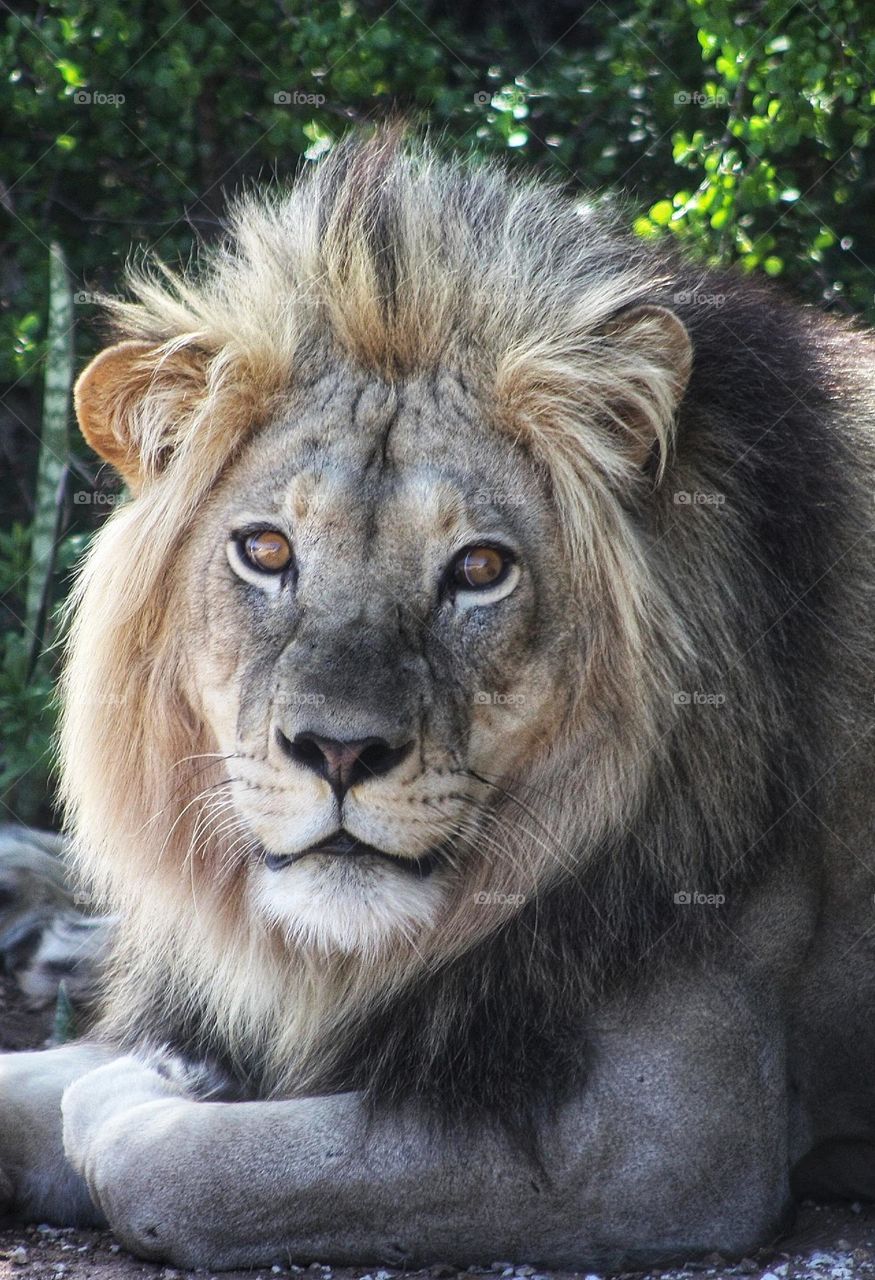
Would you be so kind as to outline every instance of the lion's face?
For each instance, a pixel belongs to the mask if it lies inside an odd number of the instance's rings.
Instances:
[[[370,950],[400,932],[413,936],[436,921],[452,878],[467,855],[489,858],[496,838],[484,829],[484,815],[508,778],[553,738],[573,695],[571,655],[579,644],[566,620],[571,588],[557,523],[537,469],[509,439],[487,425],[476,399],[450,374],[391,385],[338,365],[298,390],[285,411],[255,437],[227,472],[202,513],[182,560],[183,595],[190,609],[189,689],[226,760],[232,821],[240,827],[252,907],[299,940],[335,950]]]

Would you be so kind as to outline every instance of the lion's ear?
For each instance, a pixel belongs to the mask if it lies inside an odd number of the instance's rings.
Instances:
[[[90,446],[119,472],[134,492],[138,491],[146,479],[160,471],[177,438],[179,426],[206,385],[203,355],[190,347],[171,349],[143,341],[127,340],[104,350],[86,367],[77,380],[74,393],[76,413],[82,433]]]
[[[687,328],[674,312],[663,306],[646,304],[633,307],[619,314],[601,331],[610,341],[625,388],[619,392],[617,403],[611,406],[613,416],[624,430],[628,450],[634,462],[643,466],[650,457],[655,445],[664,441],[685,392],[692,371],[693,349]]]

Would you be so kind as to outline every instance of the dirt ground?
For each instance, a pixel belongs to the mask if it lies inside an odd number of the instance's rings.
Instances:
[[[828,1206],[803,1204],[792,1233],[755,1256],[731,1263],[717,1256],[676,1269],[643,1273],[627,1273],[623,1280],[674,1280],[694,1276],[717,1280],[741,1276],[761,1280],[875,1280],[875,1206]],[[107,1232],[60,1229],[40,1224],[0,1230],[0,1280],[213,1280],[209,1272],[186,1272],[139,1260],[126,1253]],[[264,1268],[251,1272],[222,1272],[222,1280],[343,1280],[460,1280],[464,1277],[486,1276],[496,1280],[595,1280],[594,1275],[547,1273],[526,1265],[513,1267],[498,1260],[490,1268],[460,1268],[450,1262],[419,1271],[331,1268],[314,1260],[310,1265]],[[25,1013],[10,980],[0,977],[0,1049],[13,1050],[42,1046],[51,1032],[52,1013]]]

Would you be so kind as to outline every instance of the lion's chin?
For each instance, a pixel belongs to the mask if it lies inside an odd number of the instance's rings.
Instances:
[[[365,957],[380,954],[392,943],[412,939],[433,927],[445,896],[441,876],[415,874],[391,860],[375,856],[341,857],[331,853],[309,852],[308,856],[271,865],[263,861],[251,870],[250,881],[253,908],[269,923],[283,930],[290,944],[329,955],[357,953]]]

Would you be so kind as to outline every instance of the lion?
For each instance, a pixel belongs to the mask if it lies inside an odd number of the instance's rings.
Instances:
[[[661,1266],[713,1251],[735,1257],[776,1237],[800,1195],[875,1195],[875,989],[870,742],[873,726],[873,347],[868,335],[731,271],[715,271],[624,233],[619,209],[380,133],[341,144],[291,189],[251,194],[235,207],[226,240],[184,273],[147,265],[131,275],[131,301],[109,302],[117,339],[80,374],[75,400],[83,435],[131,490],[96,536],[78,580],[64,684],[63,788],[79,873],[100,910],[117,917],[98,1028],[85,1042],[1,1059],[0,1167],[10,1213],[57,1223],[106,1222],[132,1252],[191,1268],[261,1267],[282,1260],[394,1265],[506,1259],[592,1271]]]

